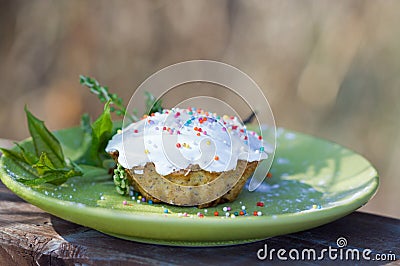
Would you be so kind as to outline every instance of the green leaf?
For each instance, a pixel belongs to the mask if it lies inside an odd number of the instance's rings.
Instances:
[[[18,168],[21,173],[24,173],[21,178],[24,179],[33,179],[38,177],[37,171],[34,169],[32,167],[29,163],[27,163],[21,153],[20,153],[16,151],[3,148],[0,148],[1,152],[3,153],[4,159],[8,159],[10,164],[14,165],[14,168]]]
[[[53,171],[55,170],[54,166],[50,160],[45,152],[42,152],[41,157],[40,155],[39,161],[35,164],[31,166],[36,169],[39,175],[44,175],[48,172]]]
[[[91,165],[102,166],[102,160],[101,156],[105,154],[105,148],[108,142],[112,135],[113,125],[111,118],[110,109],[110,100],[105,105],[103,113],[99,116],[97,120],[91,125],[92,135],[91,133],[92,141],[91,145],[84,157],[84,162]]]
[[[60,185],[65,182],[70,178],[76,176],[81,176],[83,172],[77,171],[75,169],[72,169],[68,170],[54,170],[50,171],[45,175],[35,179],[29,180],[23,180],[25,179],[19,180],[18,178],[18,181],[31,186],[39,185],[45,183],[49,183],[55,185]]]
[[[82,129],[84,133],[91,134],[92,130],[91,129],[91,120],[89,114],[86,113],[82,115],[81,118],[80,124]]]
[[[27,150],[21,145],[16,142],[14,144],[18,147],[21,152],[21,155],[25,161],[27,163],[31,165],[35,164],[38,160],[39,160],[37,156],[31,152]]]
[[[25,106],[25,110],[27,117],[28,123],[28,127],[33,140],[34,147],[35,147],[36,154],[39,158],[42,152],[46,152],[48,157],[52,163],[56,168],[63,168],[66,164],[64,158],[63,152],[61,146],[59,142],[52,133],[48,130],[44,124],[45,123],[34,116],[28,111]]]
[[[155,98],[150,92],[146,91],[145,93],[146,101],[146,108],[147,114],[149,114],[157,112],[161,112],[163,108],[162,105],[162,101],[160,100],[156,100]]]

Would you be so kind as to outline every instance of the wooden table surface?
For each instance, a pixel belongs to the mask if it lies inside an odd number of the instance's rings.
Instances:
[[[307,231],[276,237],[253,243],[233,246],[200,248],[174,247],[136,243],[115,238],[85,227],[55,217],[24,201],[11,192],[0,181],[0,265],[124,265],[128,264],[155,265],[207,265],[211,264],[222,265],[242,265],[265,264],[272,261],[257,259],[257,252],[267,244],[268,250],[285,248],[288,252],[292,249],[302,250],[312,248],[316,250],[317,254],[324,248],[337,248],[336,240],[340,237],[345,237],[348,245],[343,249],[357,249],[361,252],[366,249],[371,249],[370,257],[374,259],[376,254],[394,254],[396,261],[359,260],[361,261],[333,261],[325,254],[323,263],[332,264],[366,264],[378,265],[390,263],[400,265],[400,220],[359,212],[355,212],[343,218],[329,224]],[[291,261],[297,264],[313,265],[322,263],[317,260],[307,261]],[[279,261],[275,253],[272,262],[284,264],[286,261]]]

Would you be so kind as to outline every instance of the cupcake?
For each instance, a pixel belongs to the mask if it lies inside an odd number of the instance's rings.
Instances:
[[[143,117],[140,121],[131,124],[112,137],[107,146],[106,150],[118,164],[119,172],[122,168],[126,177],[123,188],[131,186],[145,198],[155,203],[160,202],[181,206],[197,206],[201,208],[213,206],[222,203],[234,201],[240,193],[247,180],[252,174],[260,161],[268,157],[266,144],[260,135],[246,129],[235,116],[218,116],[217,114],[194,108],[183,109],[174,108],[165,110]]]

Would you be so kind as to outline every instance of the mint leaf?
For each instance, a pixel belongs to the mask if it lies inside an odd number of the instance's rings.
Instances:
[[[91,145],[85,154],[81,161],[81,162],[92,165],[98,166],[102,166],[102,157],[106,156],[105,149],[108,142],[112,135],[113,125],[111,118],[110,109],[110,100],[105,104],[103,112],[91,126]]]
[[[85,134],[91,134],[92,130],[91,129],[91,120],[89,114],[86,113],[82,115],[81,118],[80,124],[82,129]]]
[[[3,148],[0,148],[1,151],[4,157],[5,158],[9,159],[9,163],[13,165],[15,167],[13,168],[18,168],[23,174],[24,172],[23,178],[26,179],[33,179],[38,177],[37,171],[34,169],[32,167],[29,163],[27,163],[21,153],[20,153],[16,151]]]
[[[148,114],[149,114],[157,112],[161,112],[163,109],[161,100],[156,100],[154,96],[150,92],[146,91],[145,93],[146,101],[145,99],[147,115]]]
[[[60,185],[65,182],[70,178],[76,176],[81,176],[83,173],[74,169],[69,169],[71,170],[52,170],[50,171],[46,174],[45,175],[38,178],[29,180],[23,179],[18,179],[18,181],[25,184],[26,185],[34,186],[35,185],[39,185],[45,183],[49,183],[55,185]]]
[[[65,167],[66,163],[65,162],[64,155],[61,146],[59,142],[52,133],[48,130],[44,124],[44,122],[40,120],[31,114],[25,106],[25,110],[27,117],[29,130],[32,137],[33,143],[35,148],[36,156],[40,156],[42,152],[46,152],[48,157],[52,163],[56,168],[60,168]]]
[[[21,155],[25,161],[27,163],[31,165],[35,164],[38,160],[38,157],[34,154],[27,150],[21,145],[15,142],[14,144],[18,147],[21,152]]]
[[[32,165],[33,168],[37,168],[36,169],[39,175],[43,175],[50,171],[54,171],[55,169],[52,163],[45,152],[42,152],[38,162],[37,163]]]

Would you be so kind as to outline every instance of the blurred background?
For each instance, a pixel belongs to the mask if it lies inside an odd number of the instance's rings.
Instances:
[[[381,176],[381,183],[378,195],[361,210],[400,218],[400,162],[400,40],[400,1],[167,1],[65,1],[40,1],[0,0],[0,138],[20,140],[28,136],[23,108],[25,104],[53,130],[78,125],[81,113],[88,112],[94,117],[102,111],[102,106],[95,97],[79,85],[79,75],[83,74],[95,77],[125,99],[129,99],[133,92],[149,75],[173,63],[195,59],[209,59],[221,61],[237,67],[252,77],[264,91],[274,113],[277,125],[331,140],[361,153],[376,166]]]

